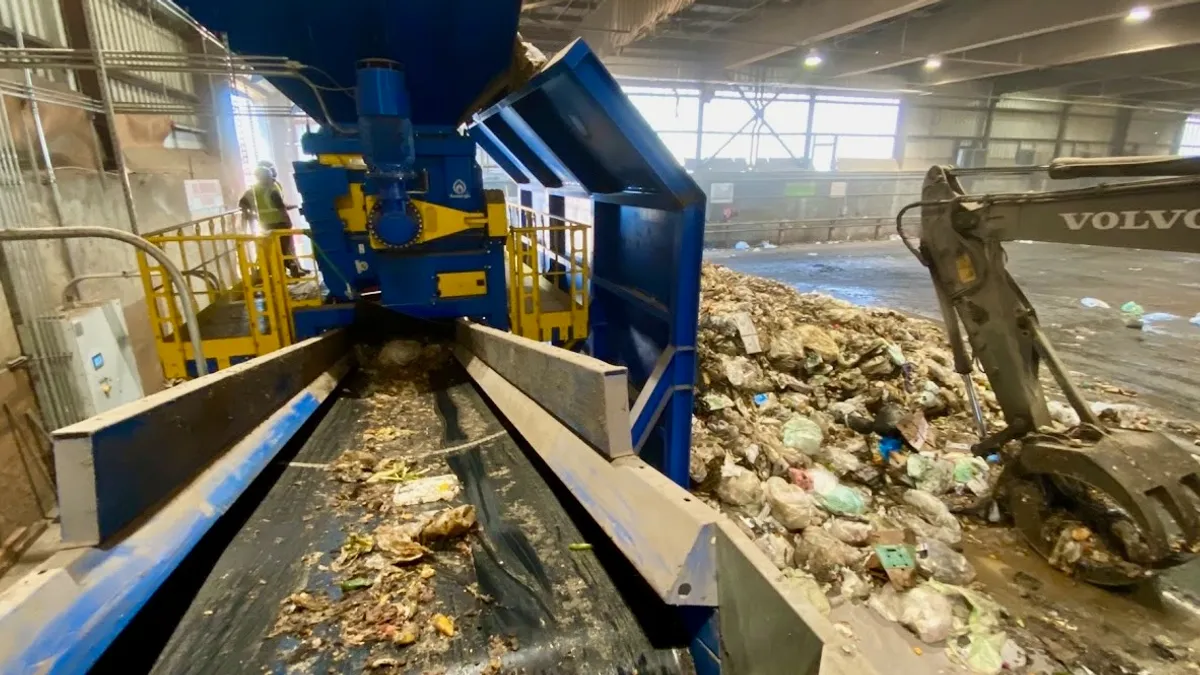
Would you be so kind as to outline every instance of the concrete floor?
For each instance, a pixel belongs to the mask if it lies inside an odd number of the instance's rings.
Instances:
[[[1042,323],[1069,369],[1140,393],[1140,402],[1176,417],[1196,420],[1200,413],[1200,327],[1188,321],[1200,311],[1200,255],[1035,243],[1012,243],[1007,246],[1010,272],[1035,305]],[[751,251],[709,251],[706,258],[739,271],[775,279],[803,291],[820,291],[862,305],[885,307],[942,320],[926,269],[897,240],[823,245],[803,245]],[[1116,308],[1132,299],[1150,313],[1165,313],[1179,318],[1150,321],[1142,331],[1126,328]],[[1083,297],[1095,297],[1111,305],[1113,310],[1087,309],[1080,302]]]

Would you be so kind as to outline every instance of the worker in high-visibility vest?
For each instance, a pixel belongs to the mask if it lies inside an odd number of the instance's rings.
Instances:
[[[282,188],[277,180],[274,166],[269,162],[260,162],[255,170],[256,183],[244,193],[238,204],[245,218],[256,217],[261,227],[267,230],[292,229],[292,225],[283,197]],[[285,266],[289,275],[293,277],[303,277],[309,273],[300,266],[295,256],[295,244],[292,236],[283,236],[279,238]]]

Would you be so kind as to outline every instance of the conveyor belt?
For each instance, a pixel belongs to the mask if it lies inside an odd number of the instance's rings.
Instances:
[[[434,634],[407,648],[389,644],[345,645],[334,620],[313,630],[321,642],[289,635],[269,637],[286,597],[299,591],[339,598],[339,576],[328,568],[349,532],[371,531],[382,518],[367,505],[331,506],[330,497],[345,496],[349,487],[324,468],[347,451],[364,448],[363,435],[379,423],[378,382],[356,373],[294,457],[282,458],[277,477],[215,562],[185,565],[166,591],[176,597],[195,593],[155,662],[151,672],[177,674],[262,672],[359,673],[379,658],[397,658],[397,664],[370,672],[694,673],[683,633],[589,520],[565,509],[557,490],[502,425],[453,361],[430,390],[415,395],[420,401],[394,401],[398,415],[424,408],[438,411],[426,417],[434,433],[395,441],[432,474],[455,472],[465,487],[455,503],[474,503],[481,526],[469,539],[472,565],[444,564],[442,551],[435,562],[433,607],[456,620],[458,635],[448,640]],[[162,619],[137,621],[110,651],[97,669],[127,673],[130,665],[154,650],[154,632],[163,632],[170,611],[158,611]],[[517,649],[502,650],[502,670],[486,669],[498,637]],[[593,542],[594,550],[570,550],[578,542]],[[198,590],[185,588],[206,574]]]

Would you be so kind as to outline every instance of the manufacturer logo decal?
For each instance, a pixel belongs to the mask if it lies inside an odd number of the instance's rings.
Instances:
[[[1172,210],[1139,210],[1115,212],[1072,212],[1059,214],[1069,229],[1075,231],[1087,228],[1102,230],[1120,229],[1125,230],[1168,230],[1180,224],[1189,229],[1200,229],[1200,209],[1185,210],[1180,208]]]
[[[461,179],[456,179],[452,185],[451,192],[452,190],[451,198],[467,198],[470,196],[465,181]]]

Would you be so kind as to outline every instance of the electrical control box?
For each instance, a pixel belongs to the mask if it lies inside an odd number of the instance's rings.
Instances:
[[[75,390],[75,399],[79,405],[80,418],[84,419],[143,397],[143,389],[120,300],[111,300],[97,303],[86,303],[64,308],[54,319],[69,357],[62,365],[64,377]]]

